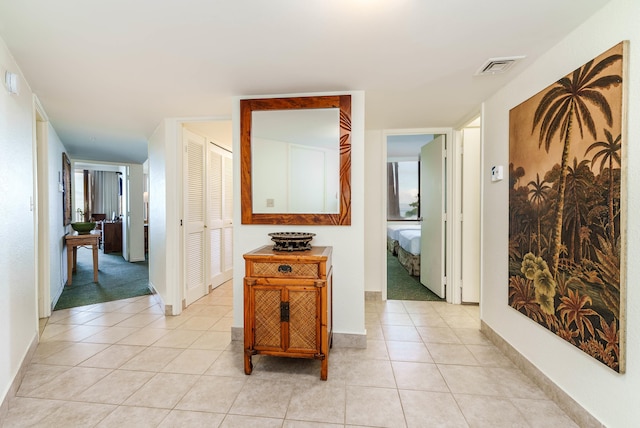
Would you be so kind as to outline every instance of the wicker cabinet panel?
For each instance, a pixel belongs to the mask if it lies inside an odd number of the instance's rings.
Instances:
[[[280,325],[281,324],[280,313],[281,294],[280,290],[274,289],[260,289],[256,288],[254,291],[254,303],[255,307],[254,312],[255,325],[254,342],[254,347],[273,348],[277,348],[282,349]]]
[[[286,252],[274,252],[270,246],[264,246],[244,255],[245,260],[244,303],[244,365],[246,374],[251,374],[253,368],[251,360],[252,356],[258,354],[300,358],[313,358],[321,360],[321,369],[320,378],[326,381],[328,373],[328,358],[332,335],[331,305],[332,281],[331,247],[315,247],[308,251]]]
[[[319,348],[318,339],[318,324],[316,320],[319,314],[317,312],[319,308],[319,293],[312,289],[309,291],[304,290],[298,291],[290,290],[288,294],[289,298],[290,315],[289,320],[289,348],[294,348],[300,350],[304,349],[314,351]]]

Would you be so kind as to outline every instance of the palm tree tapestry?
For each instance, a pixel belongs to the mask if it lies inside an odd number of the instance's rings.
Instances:
[[[510,158],[509,173],[509,305],[615,371],[624,372],[624,282],[621,277],[625,243],[621,205],[621,189],[623,142],[623,79],[624,41],[560,79],[552,85],[511,110],[509,118]]]

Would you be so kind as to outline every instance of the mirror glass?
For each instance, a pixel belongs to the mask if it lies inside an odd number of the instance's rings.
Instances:
[[[252,154],[252,204],[254,213],[339,213],[339,126],[339,108],[321,109],[255,111],[252,114],[251,150]]]
[[[337,225],[349,225],[351,197],[350,182],[351,147],[351,97],[347,95],[331,96],[249,99],[240,101],[241,193],[242,224]]]

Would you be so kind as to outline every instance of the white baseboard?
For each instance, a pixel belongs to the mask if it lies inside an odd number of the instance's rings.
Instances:
[[[381,301],[382,299],[382,292],[378,291],[365,291],[365,301]]]
[[[7,392],[0,405],[0,426],[3,426],[3,421],[6,417],[9,409],[9,401],[15,397],[27,370],[29,364],[37,348],[39,340],[39,332],[36,332],[31,342],[16,374]]]
[[[605,427],[569,395],[544,374],[510,344],[483,321],[481,321],[481,331],[492,342],[530,379],[539,387],[580,427]]]
[[[173,316],[173,309],[171,305],[166,305],[163,299],[151,281],[149,281],[148,287],[151,292],[153,297],[158,305],[162,308],[164,308],[164,315],[167,316]]]

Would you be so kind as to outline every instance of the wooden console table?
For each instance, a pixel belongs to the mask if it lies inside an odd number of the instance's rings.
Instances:
[[[251,357],[256,354],[300,358],[312,358],[321,360],[320,378],[326,381],[328,373],[328,359],[332,338],[332,266],[331,259],[332,247],[315,247],[307,251],[274,251],[271,246],[265,246],[244,255],[246,272],[244,282],[244,369],[246,374],[251,374],[253,368]]]
[[[67,249],[67,268],[68,274],[67,285],[72,285],[72,274],[76,271],[77,257],[77,247],[82,246],[92,246],[93,258],[93,264],[94,282],[98,282],[98,251],[100,236],[100,231],[93,231],[88,234],[78,234],[76,231],[71,234],[65,235],[65,241]]]

